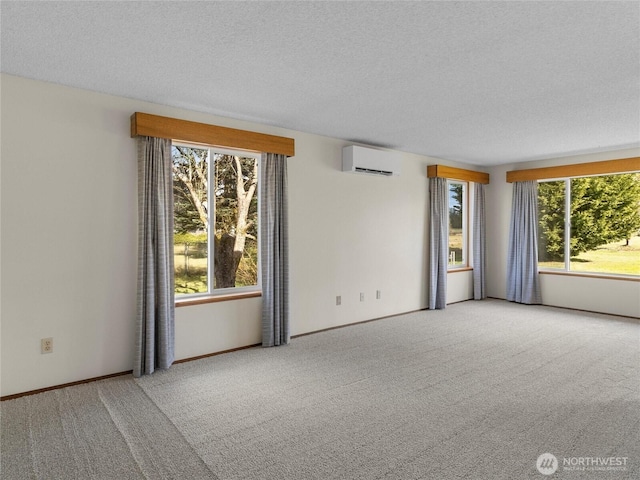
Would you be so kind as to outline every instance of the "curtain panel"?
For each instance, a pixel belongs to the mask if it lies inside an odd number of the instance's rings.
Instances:
[[[171,147],[171,140],[149,137],[140,137],[138,147],[138,284],[135,350],[133,373],[135,377],[153,373],[157,369],[166,369],[174,362],[174,276],[173,235],[173,193]]]
[[[429,196],[430,200],[429,213],[429,231],[430,235],[429,262],[429,290],[428,294],[429,304],[429,309],[444,309],[446,305],[447,275],[448,261],[448,224],[449,220],[448,203],[448,194],[447,179],[432,176],[429,180]]]
[[[485,188],[484,184],[478,183],[474,183],[474,200],[473,223],[473,268],[474,300],[486,299],[486,281],[485,277],[486,273],[486,226],[485,203]]]
[[[288,344],[290,339],[289,314],[289,281],[288,224],[287,173],[287,156],[278,154],[263,153],[260,164],[261,261],[262,271],[262,345],[268,347]]]
[[[507,274],[507,300],[525,304],[542,304],[538,270],[538,239],[537,234],[538,222],[537,181],[513,182],[513,196],[508,251]]]

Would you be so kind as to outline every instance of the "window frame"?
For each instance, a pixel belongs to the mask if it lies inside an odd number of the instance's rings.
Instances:
[[[572,231],[571,226],[572,222],[571,213],[571,201],[572,187],[571,183],[573,179],[592,177],[601,177],[617,175],[621,175],[629,173],[639,173],[633,172],[614,172],[597,174],[585,175],[566,176],[555,178],[541,178],[536,180],[538,184],[552,182],[564,182],[564,230],[563,247],[564,267],[541,267],[538,259],[537,266],[539,274],[549,274],[573,276],[583,276],[593,278],[613,279],[622,280],[640,281],[640,275],[624,273],[589,271],[571,270],[571,239]],[[538,229],[540,219],[538,217]],[[538,231],[538,240],[540,235]]]
[[[476,184],[488,185],[490,182],[490,175],[484,172],[464,169],[438,164],[427,166],[427,178],[442,178],[446,180],[457,180],[467,182],[467,210],[468,214],[467,219],[467,233],[466,237],[467,243],[467,259],[466,266],[453,269],[447,268],[447,273],[454,273],[468,271],[472,271],[473,253],[472,243],[473,241],[473,230],[472,226],[473,220],[473,216],[471,209],[475,207],[475,203],[472,203]]]
[[[447,246],[448,253],[447,268],[447,272],[455,272],[469,269],[469,186],[469,182],[464,180],[459,180],[451,178],[447,178],[447,214],[449,218],[451,206],[449,202],[450,198],[450,186],[453,184],[458,184],[463,186],[461,203],[462,211],[462,236],[463,240],[462,251],[462,265],[453,265],[449,264],[451,252],[449,250],[450,246],[449,239],[450,239],[449,222],[447,228]]]
[[[209,204],[207,214],[209,218],[207,236],[207,292],[187,293],[175,293],[175,284],[174,289],[175,306],[192,305],[238,299],[258,297],[262,296],[261,253],[261,229],[260,186],[260,165],[262,153],[258,152],[191,142],[173,140],[171,145],[197,149],[208,150],[209,159],[208,164],[207,179],[209,196],[207,200]],[[258,225],[257,232],[257,276],[255,285],[236,287],[215,288],[215,273],[214,269],[215,259],[215,200],[211,202],[211,194],[215,195],[214,175],[212,176],[212,170],[215,164],[215,154],[238,156],[245,158],[254,158],[257,162],[257,184],[256,193]]]

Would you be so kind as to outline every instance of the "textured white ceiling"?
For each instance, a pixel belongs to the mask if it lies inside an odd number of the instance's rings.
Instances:
[[[640,2],[167,2],[0,2],[1,29],[1,70],[5,73],[364,143],[479,165],[490,165],[581,153],[640,146]]]

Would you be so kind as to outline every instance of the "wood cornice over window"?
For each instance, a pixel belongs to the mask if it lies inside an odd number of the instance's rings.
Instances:
[[[165,138],[177,141],[197,143],[211,146],[257,152],[275,153],[290,156],[295,156],[295,142],[293,138],[282,137],[189,121],[137,112],[131,116],[131,137],[148,136],[160,138]]]
[[[488,173],[457,168],[440,165],[432,165],[427,167],[427,175],[429,178],[436,177],[479,183],[484,184],[490,184],[490,177]]]
[[[551,167],[545,167],[532,169],[511,171],[506,173],[506,181],[510,183],[521,181],[538,180],[584,176],[614,174],[640,171],[640,157],[631,157],[631,158],[585,163],[573,164]]]

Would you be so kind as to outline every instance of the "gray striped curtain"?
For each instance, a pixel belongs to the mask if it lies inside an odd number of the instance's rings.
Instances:
[[[508,250],[507,279],[507,300],[527,304],[542,304],[538,272],[538,261],[537,230],[538,222],[537,181],[526,181],[513,183],[513,194],[511,219]]]
[[[278,154],[263,153],[260,164],[261,259],[262,275],[262,345],[266,347],[288,344],[290,339],[289,316],[289,276],[288,253],[288,211],[287,188],[287,156]]]
[[[173,200],[171,140],[148,137],[140,137],[138,147],[138,284],[135,353],[133,373],[136,377],[152,373],[157,369],[167,369],[174,361],[174,307]]]
[[[474,183],[474,200],[473,223],[473,272],[474,294],[474,300],[480,300],[486,298],[486,282],[485,278],[486,266],[486,233],[485,210],[485,191],[484,184]]]
[[[430,213],[429,224],[430,241],[429,256],[429,309],[444,309],[446,305],[447,275],[448,261],[448,226],[449,222],[448,201],[448,188],[446,178],[430,177],[429,182]]]

